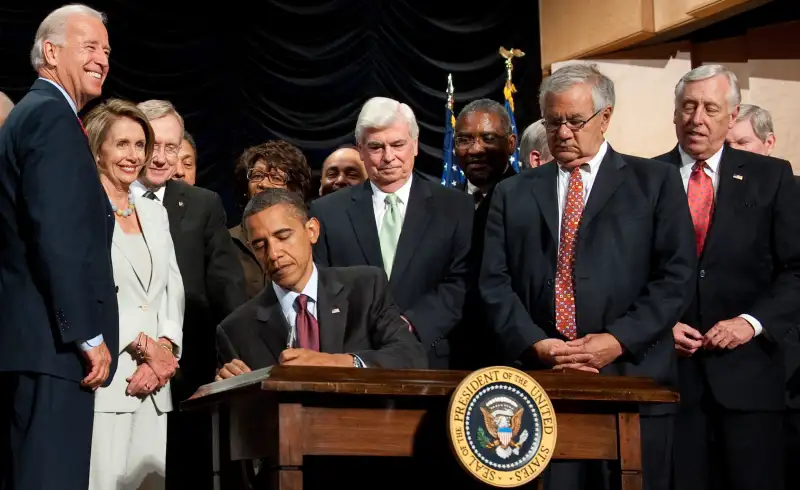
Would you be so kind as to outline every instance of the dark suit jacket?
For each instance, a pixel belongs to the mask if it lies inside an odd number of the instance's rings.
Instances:
[[[0,130],[0,371],[26,371],[46,374],[79,381],[86,375],[76,341],[85,341],[102,334],[114,360],[106,386],[114,375],[118,350],[119,319],[110,252],[114,220],[108,199],[99,181],[95,162],[77,117],[61,92],[49,82],[37,79],[29,92],[17,105]]]
[[[726,408],[737,410],[781,410],[784,406],[785,377],[782,352],[777,343],[783,339],[797,323],[800,316],[800,196],[788,162],[726,147],[723,151],[719,169],[720,177],[712,222],[698,266],[694,299],[681,321],[705,333],[717,323],[746,313],[756,318],[764,328],[762,335],[731,351],[711,352],[699,351],[689,359],[680,361],[682,403],[697,403],[704,392],[704,377],[715,399]],[[656,157],[678,168],[681,163],[677,146],[672,152]]]
[[[317,314],[320,332],[320,352],[357,354],[368,366],[396,369],[424,369],[428,365],[423,347],[409,330],[392,298],[384,272],[377,267],[332,268],[318,267],[318,295]],[[240,359],[253,370],[277,364],[281,352],[286,349],[289,326],[270,282],[262,292],[228,317],[217,329],[219,363],[229,362],[235,358]]]
[[[215,343],[215,331],[216,325],[247,300],[243,270],[234,244],[226,227],[226,216],[220,197],[212,191],[187,184],[182,181],[170,180],[165,187],[164,204],[167,210],[178,263],[184,283],[186,299],[184,323],[183,353],[180,370],[172,384],[175,400],[182,400],[189,396],[201,385],[213,380],[216,366]]]
[[[677,170],[667,164],[620,154],[609,147],[594,182],[579,228],[574,270],[578,337],[593,333],[611,333],[622,345],[625,352],[621,357],[600,371],[604,374],[646,376],[673,388],[677,386],[676,358],[671,330],[688,304],[696,261],[693,229],[685,193]],[[535,368],[542,367],[537,359],[525,360],[533,344],[547,338],[563,338],[555,327],[554,306],[559,220],[557,197],[557,163],[551,162],[500,183],[494,191],[486,227],[485,248],[480,278],[480,289],[488,317],[493,319],[494,330],[501,340],[509,363],[521,359]],[[675,410],[672,406],[648,407],[648,414]]]
[[[447,338],[451,331],[461,321],[468,273],[468,262],[474,206],[473,199],[463,193],[420,178],[415,173],[390,281],[392,293],[405,317],[412,323],[423,345],[428,350],[429,362],[432,368],[447,368],[449,361],[450,348]],[[320,220],[322,232],[314,250],[314,258],[318,264],[339,267],[358,265],[370,265],[383,268],[378,235],[373,208],[371,184],[368,180],[363,185],[350,187],[325,196],[313,202],[309,213]]]

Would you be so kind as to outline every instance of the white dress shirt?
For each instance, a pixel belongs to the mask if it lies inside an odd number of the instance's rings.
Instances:
[[[377,188],[374,183],[370,182],[373,194],[373,207],[378,233],[380,234],[383,222],[383,218],[388,207],[385,198],[389,194]],[[397,198],[397,204],[400,217],[401,228],[405,215],[409,200],[410,192],[413,177],[411,174],[405,184],[394,193]]]
[[[720,167],[721,157],[724,149],[724,145],[716,153],[706,160],[706,164],[704,171],[712,180],[712,184],[715,196],[717,195],[720,179]],[[681,160],[680,172],[684,187],[688,192],[688,185],[692,170],[696,160],[688,154],[679,146],[678,148]],[[759,336],[763,331],[763,327],[759,320],[749,314],[742,314],[738,317],[745,319],[753,328],[755,333],[754,336]]]
[[[62,94],[69,104],[77,118],[77,109],[76,104],[62,86],[51,80],[39,76],[39,80],[43,80],[55,86]],[[77,342],[82,351],[87,351],[98,346],[104,341],[104,336],[101,334],[96,337],[83,342]]]
[[[580,175],[582,180],[584,196],[583,202],[584,207],[588,201],[589,196],[601,164],[608,150],[608,142],[604,141],[593,158],[580,167]],[[569,186],[570,173],[572,172],[558,164],[557,185],[557,197],[559,214],[558,219],[559,224],[557,240],[560,244],[561,225]]]
[[[141,197],[150,189],[148,188],[138,180],[136,180],[131,184],[131,188],[133,193],[135,197]],[[163,185],[157,189],[153,191],[157,198],[159,202],[163,205],[166,186],[167,185]]]

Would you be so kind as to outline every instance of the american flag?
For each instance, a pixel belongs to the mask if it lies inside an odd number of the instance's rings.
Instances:
[[[454,147],[455,117],[453,112],[454,94],[451,74],[448,74],[448,80],[447,99],[445,115],[445,133],[443,145],[443,167],[441,184],[446,187],[457,187],[464,184],[466,180],[465,174],[454,161]]]
[[[519,139],[514,114],[514,106],[513,93],[517,92],[512,82],[508,80],[505,85],[504,90],[505,108],[509,115],[511,123],[511,127],[513,134],[517,137],[516,140],[518,144],[520,140]],[[513,154],[509,158],[509,162],[518,174],[520,169],[519,165],[519,143]]]

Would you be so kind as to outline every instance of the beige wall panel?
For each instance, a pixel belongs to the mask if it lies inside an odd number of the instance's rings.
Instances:
[[[653,0],[539,0],[542,67],[547,67],[554,62],[572,59],[603,51],[611,51],[625,48],[652,36],[654,31],[653,10]]]
[[[691,22],[695,18],[687,13],[687,2],[690,0],[653,0],[654,8],[654,25],[656,32],[662,31],[683,25]]]
[[[749,0],[682,0],[686,5],[686,12],[690,15],[697,18],[701,18],[710,16],[738,6],[742,4],[748,3]]]
[[[616,151],[646,157],[652,157],[668,151],[676,144],[675,129],[672,121],[674,109],[674,86],[682,75],[691,69],[690,53],[685,45],[674,44],[620,53],[596,59],[566,62],[553,64],[553,70],[570,63],[581,62],[592,62],[597,64],[600,70],[614,81],[616,96],[615,110],[606,137]],[[623,57],[625,59],[609,59]]]

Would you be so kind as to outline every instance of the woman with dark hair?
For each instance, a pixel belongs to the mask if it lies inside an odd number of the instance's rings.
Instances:
[[[302,196],[304,200],[310,198],[311,170],[304,155],[297,147],[283,140],[273,140],[246,149],[240,157],[234,171],[236,191],[242,209],[255,194],[267,188],[283,188],[296,192]],[[242,225],[237,225],[229,230],[240,254],[240,259],[245,273],[247,294],[250,299],[260,292],[267,282],[266,274],[251,248]]]

